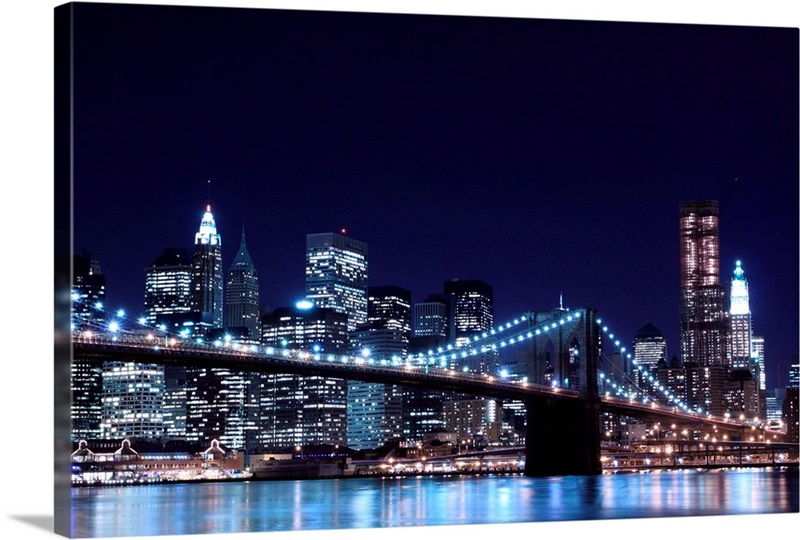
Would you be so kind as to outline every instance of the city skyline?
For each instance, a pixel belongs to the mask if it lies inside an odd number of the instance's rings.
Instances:
[[[247,231],[248,250],[259,273],[261,301],[272,309],[291,305],[304,295],[304,244],[307,234],[340,231],[370,246],[369,286],[395,285],[409,290],[417,303],[452,279],[480,279],[494,288],[495,321],[502,322],[525,311],[556,308],[563,293],[565,307],[596,307],[630,345],[637,330],[651,322],[665,334],[669,356],[679,351],[678,333],[680,292],[678,206],[684,200],[714,199],[720,201],[720,280],[727,284],[739,259],[747,270],[754,335],[764,336],[769,389],[783,383],[797,345],[797,61],[791,33],[773,29],[494,19],[483,27],[464,17],[402,17],[402,24],[380,16],[347,17],[321,13],[249,12],[232,27],[215,28],[217,39],[198,39],[211,27],[202,10],[179,25],[166,16],[141,18],[136,13],[102,29],[79,28],[77,71],[82,59],[105,76],[77,79],[76,102],[75,219],[74,249],[89,251],[107,275],[107,305],[143,309],[145,268],[167,247],[187,247],[209,202],[222,238],[222,268],[233,262],[242,228]],[[152,53],[164,59],[160,66],[138,67]]]

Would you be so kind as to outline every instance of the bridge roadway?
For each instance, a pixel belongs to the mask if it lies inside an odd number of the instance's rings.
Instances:
[[[594,429],[580,429],[581,425],[596,425],[600,413],[605,412],[643,419],[647,421],[680,424],[682,428],[712,430],[742,435],[752,427],[739,422],[682,412],[676,408],[653,403],[645,404],[610,396],[586,396],[575,390],[480,374],[461,372],[432,365],[385,361],[345,355],[316,354],[303,351],[258,346],[253,348],[202,344],[171,338],[156,338],[137,335],[112,337],[96,334],[90,337],[75,334],[72,340],[73,358],[98,361],[123,361],[202,368],[213,368],[265,373],[285,373],[429,388],[508,400],[520,400],[526,403],[528,411],[528,441],[535,437],[573,441],[560,450],[573,450],[589,437],[585,455],[560,457],[552,445],[539,447],[537,452],[532,452],[529,444],[528,462],[563,461],[562,467],[555,467],[555,474],[599,474],[599,430],[595,441]],[[576,459],[585,463],[574,471],[569,463]],[[532,475],[541,475],[545,473],[525,470]],[[543,450],[547,455],[547,460],[541,459]],[[758,430],[763,437],[767,431]]]

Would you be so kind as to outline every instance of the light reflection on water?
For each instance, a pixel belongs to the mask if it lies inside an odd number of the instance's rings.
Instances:
[[[518,475],[388,478],[162,485],[73,489],[72,515],[73,537],[141,536],[305,530],[535,522],[552,521],[798,512],[798,470],[739,469],[723,471],[670,471],[635,474],[533,478]]]

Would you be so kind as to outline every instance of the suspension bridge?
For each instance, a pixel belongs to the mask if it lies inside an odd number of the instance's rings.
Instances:
[[[636,365],[636,361],[593,308],[526,313],[460,343],[453,343],[402,357],[376,358],[365,349],[358,354],[329,354],[319,350],[307,350],[271,345],[247,344],[224,338],[212,341],[190,337],[187,332],[169,333],[164,327],[148,328],[144,320],[129,321],[121,311],[101,324],[85,321],[72,327],[72,359],[94,362],[120,361],[201,368],[225,368],[238,371],[294,374],[446,390],[472,395],[522,401],[526,406],[526,475],[535,476],[574,474],[601,474],[601,415],[607,413],[667,424],[679,424],[685,429],[729,434],[733,438],[743,438],[746,431],[757,429],[751,421],[717,417],[690,407],[665,387],[643,366],[637,366],[644,378],[652,383],[649,389],[640,388],[628,375],[615,372],[602,347],[604,340]],[[525,349],[533,360],[524,373],[510,373],[505,369],[493,373],[471,368],[473,359],[491,356],[506,348]],[[762,425],[758,427],[762,436],[784,434],[777,432],[771,435]],[[546,350],[548,370],[542,360]]]

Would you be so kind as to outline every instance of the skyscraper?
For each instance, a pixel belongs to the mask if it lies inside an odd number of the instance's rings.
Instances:
[[[492,328],[493,322],[493,288],[482,280],[463,280],[455,279],[444,282],[444,293],[453,295],[455,303],[454,312],[454,320],[456,343],[463,342],[468,338]]]
[[[190,313],[192,304],[192,261],[188,251],[183,248],[168,248],[146,269],[145,286],[145,314],[148,324],[153,325],[160,324],[173,317],[184,317]],[[184,321],[174,320],[175,323],[182,324]]]
[[[727,306],[725,289],[720,285],[719,272],[719,209],[717,201],[692,201],[680,203],[680,209],[681,299],[680,324],[681,354],[684,363],[695,363],[700,367],[719,366],[729,367],[725,343]]]
[[[101,326],[104,320],[103,304],[105,300],[105,293],[106,279],[97,260],[92,259],[91,254],[86,251],[81,254],[73,256],[73,277],[74,281],[72,285],[72,318],[73,330],[78,331],[85,327],[89,328]]]
[[[266,450],[278,450],[297,445],[322,444],[346,444],[347,381],[313,376],[301,376],[289,374],[263,374],[260,378],[260,447]],[[280,348],[296,348],[317,353],[323,355],[347,353],[347,315],[328,308],[301,306],[279,308],[262,317],[262,341],[264,345]]]
[[[118,361],[104,363],[103,376],[102,421],[101,425],[102,437],[106,439],[115,439],[136,438],[152,440],[162,439],[163,433],[163,415],[164,366]]]
[[[238,337],[260,341],[259,293],[258,274],[246,247],[245,234],[243,230],[239,249],[228,271],[225,290],[225,315],[224,324],[228,332]]]
[[[660,396],[660,392],[655,392],[654,387],[658,385],[657,376],[657,370],[661,361],[666,362],[667,354],[666,340],[660,330],[650,323],[648,323],[637,332],[633,340],[634,358],[638,367],[634,369],[637,376],[637,381],[640,387],[649,389],[654,397]],[[650,377],[644,376],[644,370],[654,376],[651,383]]]
[[[752,333],[751,314],[749,304],[749,293],[748,284],[741,265],[741,261],[736,261],[736,267],[731,281],[730,304],[730,361],[732,369],[747,369],[753,371],[751,364],[752,358]]]
[[[211,328],[223,328],[223,281],[221,237],[218,233],[210,205],[208,205],[201,222],[200,227],[195,237],[193,261],[192,290],[191,306],[193,311],[199,314],[201,322]]]
[[[74,358],[71,367],[71,378],[70,385],[72,394],[71,407],[71,436],[73,441],[84,439],[96,439],[101,437],[102,401],[102,368],[93,362]],[[103,303],[105,299],[105,288],[106,280],[97,261],[92,259],[88,252],[73,257],[72,320],[73,332],[102,328],[104,321]]]
[[[680,202],[679,213],[681,288],[680,319],[680,344],[682,360],[687,372],[686,376],[687,402],[694,410],[721,415],[725,410],[725,383],[730,365],[727,353],[727,327],[728,311],[726,290],[719,282],[719,208],[717,200]]]
[[[318,307],[330,308],[348,315],[348,330],[354,330],[357,325],[367,321],[367,303],[368,248],[367,243],[336,233],[307,234],[306,245],[306,262],[305,271],[306,297]]]
[[[410,337],[410,318],[411,296],[410,291],[394,286],[368,288],[368,322],[358,326],[356,330],[350,333],[350,349],[353,354],[365,354],[376,359],[401,359],[407,356]],[[347,410],[347,446],[356,449],[377,448],[390,440],[402,438],[402,388],[397,385],[348,381]]]
[[[650,323],[648,323],[637,332],[633,340],[634,357],[639,365],[647,368],[647,370],[654,373],[658,366],[660,360],[666,360],[667,354],[667,348],[666,341],[660,330]]]

